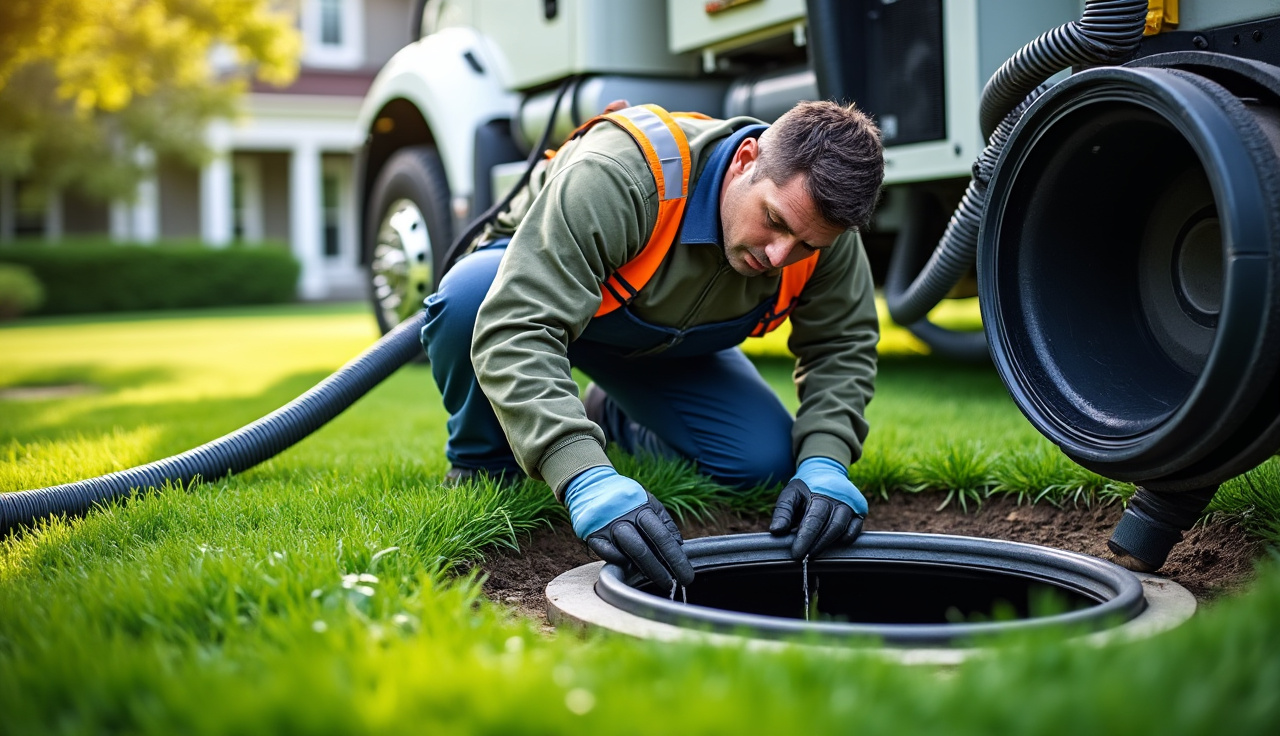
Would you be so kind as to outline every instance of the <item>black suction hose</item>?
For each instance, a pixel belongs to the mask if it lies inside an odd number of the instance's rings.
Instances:
[[[900,232],[886,278],[885,289],[889,310],[896,322],[915,328],[960,280],[974,263],[981,220],[985,208],[988,183],[1010,134],[1023,113],[1049,86],[1043,85],[1033,90],[999,125],[974,166],[971,180],[944,233],[926,264],[912,281],[914,263],[919,263],[918,253],[929,245],[920,242],[916,230],[919,224],[919,194],[913,192],[908,208],[905,225]]]
[[[985,207],[986,185],[1012,130],[1030,104],[1048,88],[1041,86],[1048,78],[1062,69],[1078,65],[1114,64],[1133,55],[1142,39],[1148,0],[1087,0],[1081,19],[1050,30],[1022,48],[996,71],[983,89],[980,107],[980,124],[989,141],[974,166],[973,179],[929,261],[913,281],[909,275],[911,257],[900,249],[895,249],[885,290],[887,306],[894,321],[911,327],[925,319],[929,311],[941,301],[975,262],[977,237]]]
[[[382,339],[320,383],[285,406],[236,431],[187,452],[138,467],[72,483],[39,489],[0,494],[0,537],[51,515],[81,515],[100,503],[127,496],[135,492],[161,489],[167,484],[184,487],[242,472],[284,451],[327,423],[400,367],[421,354],[420,332],[425,322],[425,312],[419,311],[386,334]],[[574,76],[562,83],[553,102],[551,116],[538,144],[531,150],[523,176],[507,195],[475,220],[446,252],[441,276],[449,269],[467,244],[511,201],[515,194],[526,185],[551,136],[559,106],[566,92],[577,87],[582,78]]]
[[[1018,51],[993,74],[982,91],[980,106],[980,125],[984,137],[990,137],[1007,114],[1034,89],[1060,70],[1079,65],[1112,65],[1125,61],[1136,51],[1143,36],[1149,0],[1087,0],[1080,20],[1068,23],[1046,32]]]
[[[285,406],[243,428],[187,452],[138,467],[72,483],[25,491],[0,493],[0,537],[51,515],[81,515],[100,503],[127,496],[135,492],[161,489],[167,484],[184,487],[242,472],[282,452],[326,424],[400,367],[421,354],[420,332],[425,322],[425,312],[419,311],[385,335],[382,339],[320,383]],[[507,205],[518,191],[526,185],[551,136],[559,106],[566,92],[577,87],[582,78],[574,76],[562,83],[553,102],[551,116],[538,144],[531,151],[523,177],[502,200],[488,209],[447,250],[441,275],[450,268],[464,247]]]
[[[53,487],[0,494],[0,537],[49,516],[84,514],[96,504],[128,496],[135,492],[162,488],[167,484],[184,487],[241,472],[276,455],[321,427],[422,351],[419,335],[425,321],[425,312],[419,310],[354,359],[289,404],[240,429],[187,452],[127,470]]]

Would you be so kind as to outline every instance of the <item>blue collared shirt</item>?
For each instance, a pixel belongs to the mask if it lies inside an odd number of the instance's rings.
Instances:
[[[768,126],[757,123],[738,130],[715,146],[704,167],[703,173],[690,192],[680,233],[680,243],[691,243],[722,244],[723,237],[719,212],[719,196],[726,171],[734,154],[743,140],[749,137],[758,137]]]

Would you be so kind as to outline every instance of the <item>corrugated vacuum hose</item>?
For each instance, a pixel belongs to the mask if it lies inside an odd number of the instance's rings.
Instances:
[[[426,314],[420,310],[333,374],[285,406],[244,427],[192,450],[141,466],[75,482],[45,488],[0,494],[0,537],[50,516],[81,516],[96,505],[142,492],[158,490],[168,484],[186,486],[242,472],[284,451],[326,424],[406,363],[422,352],[419,336]]]

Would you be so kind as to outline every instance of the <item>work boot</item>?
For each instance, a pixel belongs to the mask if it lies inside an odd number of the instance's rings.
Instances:
[[[475,469],[452,466],[445,475],[441,485],[448,487],[457,487],[465,484],[480,482],[487,479],[492,481],[502,488],[507,488],[517,485],[525,479],[525,475],[521,471],[511,470],[505,470],[494,472],[483,469]]]
[[[602,429],[607,444],[614,443],[623,451],[633,455],[647,455],[652,457],[677,459],[685,457],[652,431],[629,418],[620,406],[602,389],[594,383],[589,383],[583,395],[582,400],[587,418]]]
[[[612,441],[608,427],[606,412],[606,403],[609,398],[605,391],[594,383],[590,383],[585,390],[582,400],[588,419],[600,427],[605,434],[607,442]]]

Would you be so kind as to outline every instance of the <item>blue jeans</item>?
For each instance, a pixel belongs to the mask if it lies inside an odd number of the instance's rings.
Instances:
[[[785,480],[795,471],[790,439],[793,418],[736,344],[748,334],[756,319],[737,320],[718,329],[699,328],[689,331],[676,352],[644,356],[627,356],[615,338],[606,343],[589,339],[608,327],[611,315],[593,322],[581,338],[570,345],[569,360],[607,393],[605,434],[627,452],[690,459],[704,473],[726,485],[741,487]],[[446,455],[453,466],[499,473],[518,468],[506,438],[474,374],[469,356],[476,313],[494,278],[506,248],[500,243],[467,255],[445,276],[438,291],[426,299],[427,322],[420,335],[449,416]],[[628,314],[628,335],[641,323]],[[637,334],[635,349],[644,348],[650,340]],[[671,331],[653,326],[656,335]]]

